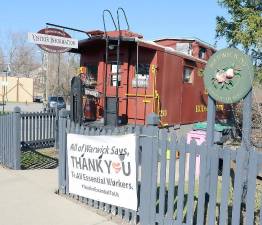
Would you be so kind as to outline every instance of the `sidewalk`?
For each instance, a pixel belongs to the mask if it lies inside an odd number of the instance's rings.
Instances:
[[[6,169],[0,166],[0,225],[117,225],[116,223],[91,211],[87,207],[67,199],[54,193],[58,186],[57,183],[58,178],[57,169],[47,170],[22,170],[18,171]]]

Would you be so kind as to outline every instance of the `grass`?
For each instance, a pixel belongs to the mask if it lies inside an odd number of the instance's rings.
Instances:
[[[0,117],[2,115],[6,115],[10,113],[8,112],[4,111],[6,112],[0,111]]]
[[[24,169],[52,169],[57,167],[58,165],[58,158],[57,153],[54,148],[49,148],[47,149],[43,149],[35,150],[31,149],[24,151],[22,151],[21,160],[21,168]]]

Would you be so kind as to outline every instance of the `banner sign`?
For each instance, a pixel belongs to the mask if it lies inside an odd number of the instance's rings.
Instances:
[[[137,210],[137,189],[136,166],[136,137],[134,134],[130,134],[118,136],[89,136],[74,134],[67,134],[68,176],[69,174],[69,192],[77,195],[106,203],[133,210]]]
[[[249,56],[246,55],[239,50],[234,48],[227,48],[219,51],[214,54],[208,61],[206,67],[204,71],[204,80],[205,86],[210,96],[216,100],[220,102],[229,104],[238,102],[246,96],[251,89],[254,76],[254,71],[252,62]]]
[[[39,47],[45,51],[52,53],[61,53],[66,52],[73,48],[78,48],[78,40],[74,39],[72,39],[70,35],[63,31],[55,28],[46,28],[41,30],[36,33],[28,33],[28,40],[33,43],[37,44]]]

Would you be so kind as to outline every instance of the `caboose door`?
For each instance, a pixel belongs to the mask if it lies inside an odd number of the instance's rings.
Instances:
[[[155,102],[154,93],[154,76],[150,68],[150,63],[149,59],[148,61],[142,62],[138,64],[138,72],[135,71],[137,66],[133,66],[133,71],[131,68],[129,76],[131,78],[129,81],[129,92],[127,93],[128,105],[127,103],[128,111],[128,123],[133,124],[145,124],[147,115],[154,111]]]
[[[120,51],[120,60],[117,64],[116,58],[112,55],[112,57],[109,53],[109,58],[111,59],[106,66],[108,72],[107,76],[106,89],[105,106],[106,104],[105,115],[105,125],[118,125],[123,124],[124,119],[122,119],[126,117],[126,107],[127,101],[125,97],[125,93],[127,93],[127,83],[128,63],[128,59],[127,55],[124,51]]]

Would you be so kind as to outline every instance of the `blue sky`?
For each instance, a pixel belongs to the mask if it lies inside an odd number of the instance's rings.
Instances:
[[[159,1],[151,0],[97,0],[62,0],[44,0],[40,1],[26,0],[2,0],[0,5],[1,9],[0,16],[0,38],[3,38],[5,33],[11,31],[32,32],[36,32],[45,26],[46,22],[58,24],[86,30],[103,29],[102,16],[102,10],[108,8],[115,15],[118,7],[123,7],[126,11],[131,29],[133,31],[143,34],[145,38],[151,40],[164,37],[197,37],[212,44],[215,42],[215,19],[217,15],[226,15],[226,10],[222,8],[217,4],[217,0],[204,0],[200,1],[194,0],[157,0]],[[80,39],[84,37],[74,32],[68,32],[75,38]],[[218,42],[218,48],[226,47],[223,40]]]

